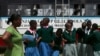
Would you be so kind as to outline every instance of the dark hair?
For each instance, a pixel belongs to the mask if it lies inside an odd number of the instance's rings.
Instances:
[[[33,24],[37,24],[36,20],[30,20],[29,24],[30,24],[31,27]]]
[[[45,21],[49,22],[51,20],[47,17],[46,17],[42,19],[44,20],[42,21]]]
[[[58,28],[56,32],[56,33],[61,32],[62,34],[63,30],[60,28]]]
[[[73,25],[73,20],[70,19],[66,21],[69,23],[71,23],[72,27]]]
[[[63,30],[60,28],[58,28],[56,32],[57,37],[61,37],[62,35]]]
[[[68,27],[69,23],[71,26],[71,23],[67,22],[65,23],[65,27]]]
[[[22,17],[18,14],[12,14],[8,19],[7,23],[8,25],[11,21],[12,24],[12,22],[20,17]]]
[[[98,24],[97,23],[93,23],[92,27],[95,29],[98,29]]]
[[[91,20],[88,20],[87,23],[88,25],[88,23],[92,23]]]
[[[43,20],[40,21],[40,25],[42,28],[43,24]]]
[[[82,28],[86,28],[86,22],[82,22],[82,26],[81,24]]]

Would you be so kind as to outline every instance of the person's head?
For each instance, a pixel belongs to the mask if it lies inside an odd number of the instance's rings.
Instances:
[[[91,28],[92,23],[91,20],[88,20],[87,23],[87,28]]]
[[[66,21],[69,23],[71,23],[72,27],[73,25],[73,20],[70,19]]]
[[[67,22],[65,25],[66,30],[69,32],[70,32],[72,28],[72,24]]]
[[[57,37],[58,36],[62,36],[61,35],[63,31],[61,28],[58,28],[56,32]]]
[[[92,30],[94,30],[98,29],[98,25],[99,24],[93,23],[92,28]]]
[[[31,30],[32,28],[32,30],[37,28],[37,24],[36,20],[32,20],[29,22],[30,28]]]
[[[21,24],[21,16],[17,14],[12,14],[8,19],[7,24],[12,23],[13,26],[15,27],[19,27]]]
[[[84,28],[85,30],[86,26],[86,22],[83,22],[82,24],[82,28]]]
[[[45,17],[47,18],[43,18],[43,24],[44,26],[48,26],[50,20],[48,19],[50,18]]]
[[[40,23],[40,27],[43,27],[43,20],[41,20]]]

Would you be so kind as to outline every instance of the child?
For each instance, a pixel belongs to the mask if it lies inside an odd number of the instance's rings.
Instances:
[[[86,44],[87,34],[85,33],[86,27],[86,22],[83,22],[81,28],[78,28],[77,31],[77,35],[78,39],[77,37],[78,42],[77,46],[78,50],[78,56],[86,56]]]
[[[92,47],[94,52],[94,56],[100,56],[100,31],[98,29],[98,24],[94,23],[93,22],[92,29],[91,28],[92,32],[89,36],[88,39],[89,44],[90,43]]]
[[[38,31],[39,36],[41,39],[41,41],[39,45],[40,55],[43,56],[51,56],[51,52],[52,50],[51,46],[53,46],[53,42],[52,44],[54,38],[53,27],[51,26],[49,26],[49,20],[50,22],[49,18],[44,18],[42,22],[43,23],[42,26]]]
[[[77,56],[77,52],[75,43],[76,41],[75,37],[76,39],[76,29],[72,29],[72,24],[69,22],[68,21],[65,25],[65,29],[63,33],[63,37],[66,41],[67,39],[67,41],[64,46],[63,53],[64,56]]]
[[[31,20],[29,23],[30,24],[30,28],[25,32],[24,37],[25,39],[24,39],[26,44],[25,44],[25,56],[41,56],[39,55],[39,52],[37,48],[37,40],[38,40],[38,34],[36,33],[36,30],[37,30],[37,22],[35,20]],[[33,39],[32,39],[32,36],[33,36]],[[25,37],[26,36],[26,37]],[[27,36],[28,36],[28,37]],[[27,37],[27,38],[26,38]]]
[[[62,43],[62,39],[63,41],[62,36],[62,31],[64,31],[60,28],[58,28],[55,34],[54,45],[53,49],[53,53],[52,56],[59,56],[60,54],[61,52],[62,54],[62,46],[63,48]]]

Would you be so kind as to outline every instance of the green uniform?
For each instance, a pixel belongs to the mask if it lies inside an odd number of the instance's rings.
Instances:
[[[41,41],[48,43],[52,42],[52,41],[54,38],[55,37],[53,31],[53,27],[49,26],[48,28],[43,28],[43,27],[39,29],[38,30],[37,32],[40,37],[42,37]]]
[[[26,43],[26,47],[36,47],[36,39],[32,40],[34,41],[28,41],[30,42]],[[29,33],[31,32],[27,30],[25,33],[25,34],[29,35],[33,35],[33,33]]]
[[[5,56],[24,56],[23,48],[22,39],[22,35],[11,26],[10,26],[5,30],[13,35],[11,36],[10,40],[13,45],[13,48],[11,49],[7,49],[5,53]]]
[[[91,34],[89,35],[88,42],[90,42],[92,44],[94,52],[95,51],[100,51],[100,31],[96,30]]]
[[[76,39],[75,40],[76,36],[76,29],[73,29],[71,36],[70,33],[66,31],[63,32],[63,38],[67,40],[67,43],[75,43]]]
[[[60,52],[61,54],[62,52],[62,46],[61,48],[62,41],[62,37],[60,36],[57,37],[56,35],[54,40],[55,44],[53,48],[53,50],[59,50]]]
[[[86,34],[84,29],[80,28],[78,28],[77,31],[78,37],[77,35],[78,39],[78,42],[81,43],[86,44],[87,34]]]
[[[66,56],[78,56],[77,53],[77,51],[75,43],[76,39],[76,29],[73,29],[71,33],[69,33],[69,32],[65,30],[63,33],[63,38],[67,40],[67,41],[64,46],[63,51],[63,55]]]

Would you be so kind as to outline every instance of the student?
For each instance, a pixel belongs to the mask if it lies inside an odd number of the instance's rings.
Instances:
[[[88,36],[91,32],[89,31],[91,31],[91,27],[92,23],[91,20],[87,20],[86,24],[86,28],[85,32]]]
[[[7,27],[5,33],[3,35],[2,39],[6,42],[7,46],[6,52],[5,52],[4,56],[24,56],[23,47],[22,40],[22,36],[19,32],[17,28],[18,27],[21,25],[21,16],[17,14],[12,14],[8,19],[7,24],[12,23],[11,25]]]
[[[62,34],[63,30],[60,28],[58,28],[55,34],[54,44],[53,51],[53,55],[51,56],[59,56],[61,54],[63,49],[61,48],[63,47],[62,45],[63,37],[62,39]]]
[[[41,20],[40,22],[40,26],[42,29],[43,25],[43,20]]]
[[[44,18],[42,22],[43,22],[43,24],[41,28],[37,31],[39,35],[39,36],[41,39],[41,41],[39,45],[40,55],[43,56],[51,56],[52,54],[51,55],[52,51],[52,48],[50,47],[54,45],[53,39],[54,39],[53,27],[51,26],[49,26],[49,20],[50,22],[49,18]]]
[[[67,41],[64,46],[63,51],[63,55],[66,56],[77,56],[77,52],[75,43],[76,41],[76,29],[74,29],[76,28],[72,29],[72,24],[69,22],[68,21],[65,25],[65,29],[63,33],[63,38]]]
[[[86,44],[87,34],[85,32],[86,26],[86,22],[83,22],[81,28],[79,28],[77,29],[77,33],[78,37],[77,35],[78,39],[78,46],[77,44],[78,50],[78,56],[86,56]]]
[[[94,53],[94,56],[100,56],[100,31],[98,29],[98,24],[94,23],[92,26],[92,32],[88,37],[88,43],[90,43],[92,45]]]
[[[37,46],[38,35],[36,31],[37,31],[37,22],[35,20],[31,20],[29,23],[30,27],[25,33],[23,37],[25,38],[25,35],[28,35],[26,39],[24,39],[25,43],[26,43],[25,46],[25,56],[40,56]],[[32,37],[31,38],[31,36],[32,36]],[[30,38],[30,39],[29,40],[29,38]]]
[[[86,42],[88,38],[91,33],[92,33],[91,28],[92,24],[91,20],[87,20],[87,22],[85,23],[87,23],[85,32],[87,36]],[[89,42],[87,42],[86,47],[86,55],[89,56],[93,56],[93,49]]]

